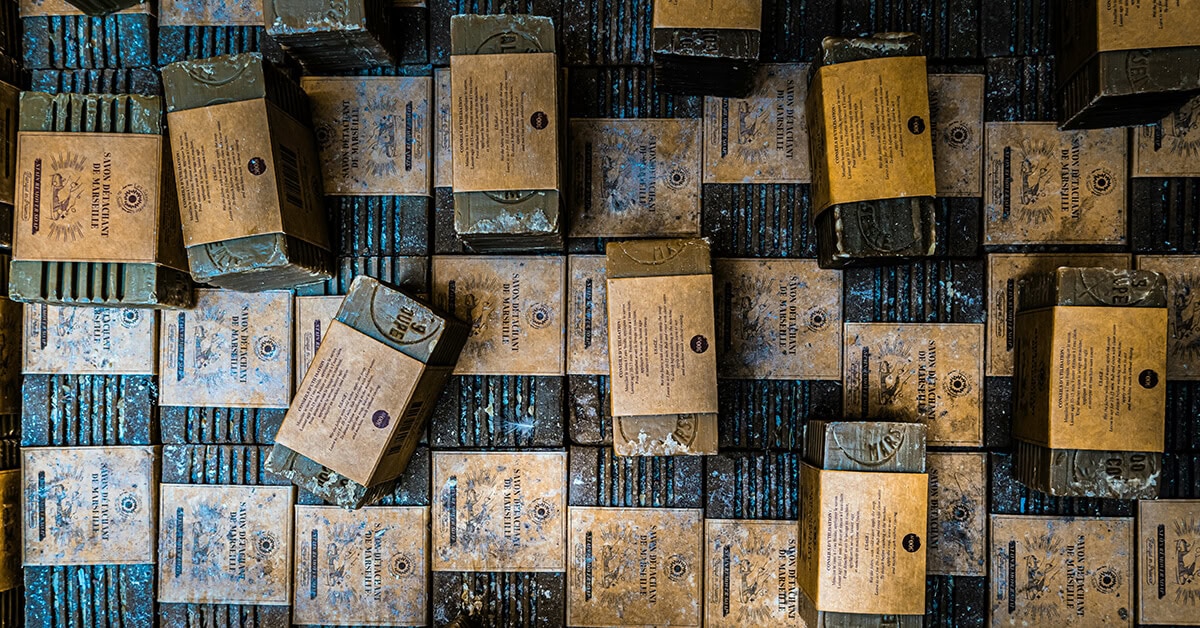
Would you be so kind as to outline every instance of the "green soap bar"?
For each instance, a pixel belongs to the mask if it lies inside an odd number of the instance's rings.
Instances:
[[[636,277],[712,274],[709,242],[703,239],[688,239],[637,240],[608,243],[606,247],[606,272],[609,279]]]
[[[400,30],[390,20],[392,2],[388,0],[318,1],[275,0],[264,4],[264,19],[267,33],[311,73],[354,70],[394,64],[399,48],[398,34]]]
[[[555,52],[555,31],[552,18],[521,14],[499,15],[482,15],[466,14],[452,16],[450,22],[451,55],[527,53],[532,52]]]
[[[66,1],[88,15],[97,17],[115,13],[142,3],[142,0],[68,0]]]
[[[1167,308],[1167,284],[1165,274],[1147,270],[1115,269],[1093,267],[1077,268],[1061,267],[1047,273],[1035,274],[1021,279],[1018,292],[1018,312],[1054,306],[1099,306]]]
[[[816,467],[825,470],[904,473],[924,473],[926,466],[926,428],[925,424],[875,421],[815,421],[807,423],[805,438],[805,460]]]
[[[1016,440],[1013,462],[1014,477],[1024,485],[1052,496],[1083,497],[1129,500],[1158,498],[1163,454],[1159,452],[1137,452],[1052,449],[1035,444]]]
[[[332,504],[349,509],[358,509],[375,503],[393,492],[402,479],[402,475],[396,478],[368,488],[335,472],[286,446],[275,443],[265,465],[269,471],[287,479],[303,489]]]
[[[181,111],[219,104],[264,98],[306,126],[311,126],[311,116],[306,95],[297,83],[264,59],[262,53],[241,53],[173,63],[163,67],[162,72],[167,112]]]
[[[238,291],[248,292],[291,288],[332,279],[333,256],[331,252],[308,242],[283,234],[275,233],[188,247],[187,254],[192,276],[198,282]]]

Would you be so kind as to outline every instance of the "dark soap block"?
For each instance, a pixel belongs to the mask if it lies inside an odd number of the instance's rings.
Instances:
[[[1013,407],[1013,377],[985,377],[984,419],[985,429],[985,445],[989,448],[1005,448],[1011,446],[1011,426]]]
[[[804,426],[808,421],[842,416],[842,386],[840,381],[756,380],[719,380],[718,385],[719,413],[718,417],[720,449],[774,449],[801,450],[804,442]]]
[[[805,184],[704,184],[702,198],[702,234],[710,240],[714,257],[817,257],[817,239],[809,220],[811,209],[810,185]]]
[[[1028,276],[1021,280],[1018,292],[1018,312],[1054,306],[1167,308],[1167,287],[1166,276],[1157,272],[1146,270],[1114,269],[1094,267],[1076,268],[1061,267],[1051,272]]]
[[[617,457],[611,447],[571,446],[569,452],[569,506],[619,507],[703,508],[703,481],[704,456]]]
[[[262,26],[232,26],[161,25],[158,29],[158,65],[165,65],[176,62],[218,56],[254,52],[260,52],[273,63],[280,64],[286,62],[281,48],[266,36]]]
[[[23,625],[25,610],[25,590],[21,585],[4,592],[0,593],[0,625],[11,626],[19,626]],[[36,624],[31,623],[27,625],[32,626]]]
[[[421,256],[429,254],[429,236],[430,198],[422,196],[331,196],[326,198],[326,202],[341,239],[339,250],[346,254],[366,256]]]
[[[93,16],[98,17],[114,13],[128,8],[133,7],[142,2],[142,0],[66,0],[72,5],[89,16]]]
[[[392,27],[392,2],[388,0],[364,0],[316,2],[304,2],[292,0],[278,0],[274,2],[265,2],[263,14],[267,34],[302,65],[308,74],[332,74],[394,64],[397,60],[399,47],[399,30]]]
[[[748,519],[797,520],[799,516],[799,474],[801,454],[788,452],[724,452],[707,458],[705,472],[706,518],[721,519]]]
[[[1166,451],[1200,451],[1200,382],[1169,382],[1167,384],[1166,429]]]
[[[210,445],[190,444],[169,444],[163,446],[161,482],[165,484],[213,484],[290,486],[286,480],[268,472],[265,467],[265,462],[270,450],[270,446],[215,444]]]
[[[1028,514],[1032,515],[1132,517],[1135,503],[1131,501],[1099,498],[1054,497],[1023,486],[1014,476],[1012,455],[1007,453],[993,453],[989,455],[990,477],[989,485],[990,497],[990,512],[994,514]]]
[[[377,499],[372,499],[372,506],[430,506],[431,484],[431,458],[430,449],[426,446],[417,446],[404,472],[395,482],[389,483],[389,489],[386,495]],[[300,489],[297,496],[297,505],[335,505],[306,490]]]
[[[951,576],[936,576],[932,575],[927,577],[925,626],[953,626],[957,628],[984,628],[987,611],[987,577]]]
[[[25,567],[25,626],[32,628],[82,628],[100,625],[134,628],[151,628],[156,625],[155,617],[156,565],[95,565],[85,566]]]
[[[1029,487],[1052,496],[1074,496],[1129,500],[1140,499],[1156,499],[1159,494],[1159,482],[1162,469],[1162,454],[1155,452],[1098,451],[1066,449],[1053,449],[1017,440],[1012,462],[1013,472],[1018,481]]]
[[[19,447],[22,427],[20,414],[6,414],[0,416],[0,443],[8,444],[8,439],[16,439],[17,446]],[[0,461],[0,469],[12,468]],[[16,465],[19,466],[19,459]]]
[[[761,58],[763,62],[780,63],[805,61],[812,58],[819,46],[822,38],[830,33],[839,32],[837,20],[839,9],[837,0],[807,0],[801,3],[790,0],[763,0],[763,15],[761,37]]]
[[[528,15],[548,17],[560,24],[563,4],[560,0],[514,0],[510,2],[478,2],[471,0],[447,0],[428,2],[429,63],[436,66],[448,66],[451,53],[450,21],[452,16],[469,13],[488,15],[508,14],[513,15]]]
[[[983,323],[985,315],[986,268],[983,259],[968,260],[926,260],[899,265],[871,268],[857,268],[844,271],[844,290],[843,315],[846,322],[902,322]]]
[[[276,443],[272,449],[268,463],[268,470],[288,479],[306,493],[315,493],[313,499],[326,498],[336,505],[353,510],[374,504],[393,492],[400,483],[400,478],[395,478],[368,487],[331,470],[326,467],[286,446]]]
[[[926,429],[925,424],[870,421],[837,421],[813,420],[806,425],[804,461],[823,470],[910,473],[924,473],[926,466]]]
[[[159,408],[162,442],[169,444],[272,444],[286,413],[286,409],[252,408],[230,408],[163,406]]]
[[[1160,499],[1195,499],[1200,498],[1200,454],[1194,453],[1168,453],[1164,455]]]
[[[629,66],[647,64],[650,60],[648,34],[651,28],[652,16],[652,2],[612,2],[608,0],[577,0],[562,3],[561,26],[565,64],[575,66]]]
[[[19,439],[8,437],[0,439],[0,469],[6,470],[19,469],[21,465],[21,448]]]
[[[324,282],[309,284],[295,288],[297,296],[345,295],[354,277],[360,275],[366,275],[418,295],[428,294],[429,258],[424,256],[414,257],[372,256],[340,257],[337,262],[337,273],[335,277]]]
[[[0,8],[0,55],[15,59],[19,59],[21,55],[22,35],[22,28],[19,13],[19,2],[6,2]]]
[[[500,449],[534,447],[560,447],[564,446],[563,405],[563,377],[471,375],[450,377],[430,420],[430,445],[436,449]]]
[[[596,67],[572,68],[568,73],[567,108],[571,118],[698,118],[702,116],[703,96],[673,94],[662,89],[654,68],[645,66],[626,67]]]
[[[25,375],[22,390],[21,442],[23,446],[32,447],[38,446],[147,445],[158,443],[157,386],[152,376],[78,375]]]
[[[454,216],[454,195],[451,188],[442,187],[434,189],[434,200],[433,251],[435,255],[463,253],[469,252],[455,233]]]
[[[431,591],[432,612],[434,625],[443,626],[455,621],[467,622],[459,617],[467,613],[475,624],[499,628],[556,627],[565,625],[566,578],[564,573],[440,572],[433,572]],[[461,626],[474,625],[470,622],[457,624]]]
[[[655,28],[650,31],[654,66],[664,90],[677,93],[733,97],[743,97],[751,91],[761,49],[761,32],[755,30],[733,29]]]
[[[145,14],[117,14],[103,17],[73,16],[44,16],[23,18],[23,60],[26,69],[136,68],[154,66],[154,33],[156,17]]]
[[[159,618],[161,626],[169,626],[237,628],[291,628],[290,607],[283,606],[235,605],[196,604],[172,604],[161,604]]]
[[[333,262],[333,253],[306,241],[281,233],[246,237],[187,248],[188,260],[192,276],[197,282],[206,283],[219,287],[246,292],[291,288],[328,279]]]
[[[974,258],[979,256],[982,243],[983,213],[983,202],[981,198],[943,197],[936,200],[936,231],[940,236],[936,243],[935,255],[939,257],[958,258]]]
[[[1062,74],[1070,69],[1059,68],[1059,77],[1065,80],[1059,91],[1060,126],[1065,129],[1102,128],[1156,123],[1186,103],[1200,91],[1200,79],[1195,70],[1200,61],[1200,46],[1102,52],[1095,54],[1068,77]]]
[[[162,95],[162,85],[158,72],[152,68],[131,68],[129,69],[90,69],[68,70],[36,69],[31,72],[31,90],[52,93],[103,94],[117,94]]]
[[[567,376],[568,436],[572,444],[581,445],[611,446],[613,441],[613,423],[611,415],[610,388],[610,377],[605,375],[585,375],[573,374]]]
[[[1055,121],[1058,115],[1055,95],[1056,83],[1053,57],[1043,56],[986,58],[985,121]],[[997,5],[1005,3],[988,3]]]
[[[1200,212],[1195,208],[1200,207],[1200,180],[1188,178],[1131,178],[1130,183],[1131,189],[1130,212],[1130,234],[1134,251],[1138,253],[1174,253],[1193,254],[1200,253]]]
[[[980,21],[982,52],[984,57],[1005,57],[1048,54],[1052,52],[1056,42],[1057,17],[1052,9],[1053,0],[1012,0],[1004,2],[994,2],[983,0],[981,4]]]

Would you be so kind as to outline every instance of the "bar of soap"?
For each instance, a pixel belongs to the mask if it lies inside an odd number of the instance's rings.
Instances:
[[[81,15],[39,15],[22,17],[23,33],[22,59],[25,69],[89,69],[154,67],[154,38],[155,16],[145,13],[120,13],[101,17],[92,17]]]
[[[171,64],[163,69],[164,84],[190,270],[195,280],[234,290],[249,291],[289,288],[332,278],[332,254],[307,97],[298,85],[254,52]],[[242,138],[236,144],[211,132],[218,123],[224,131]],[[221,168],[222,160],[232,160],[237,166]],[[235,219],[226,207],[239,207]]]
[[[762,36],[761,27],[763,4],[761,0],[722,0],[712,1],[678,0],[673,2],[654,3],[652,20],[651,43],[655,73],[662,88],[667,92],[728,97],[744,97],[751,91],[759,60]]]
[[[334,74],[394,64],[399,55],[399,29],[392,22],[392,3],[388,0],[322,0],[317,2],[292,0],[265,1],[263,15],[267,34],[282,46],[287,53],[299,61],[308,74]]]

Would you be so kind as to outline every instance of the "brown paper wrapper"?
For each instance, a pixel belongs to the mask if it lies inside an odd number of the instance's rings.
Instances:
[[[1200,177],[1200,97],[1190,101],[1156,124],[1133,128],[1132,157],[1132,177]]]
[[[652,24],[654,29],[721,29],[760,30],[761,22],[762,4],[761,0],[662,0],[653,4]]]
[[[747,98],[728,98],[704,97],[704,183],[810,183],[811,173],[805,106],[808,90],[808,64],[764,64],[759,67],[754,82],[754,90]]]
[[[22,519],[21,506],[21,469],[13,469],[0,472],[0,538],[0,592],[17,588],[23,584],[21,523]]]
[[[799,607],[799,586],[797,580],[797,527],[795,521],[766,521],[705,519],[705,625],[714,628],[754,626],[788,626],[796,628],[804,626]]]
[[[57,16],[82,16],[86,14],[65,0],[19,0],[19,14],[21,18],[34,17]],[[152,14],[151,2],[144,2],[118,12],[117,14]]]
[[[931,130],[933,137],[933,155],[937,195],[943,197],[982,197],[983,187],[984,96],[985,75],[955,74],[936,75],[932,74],[928,76],[931,117]]]
[[[941,575],[986,576],[987,528],[987,496],[988,492],[987,453],[964,453],[930,452],[927,456],[927,467],[929,478],[929,523],[927,561],[927,573]]]
[[[1195,576],[1197,553],[1200,549],[1200,500],[1155,500],[1138,502],[1137,515],[1137,529],[1138,621],[1143,624],[1200,625],[1200,615],[1196,612],[1200,605],[1200,581]]]
[[[0,296],[0,414],[15,414],[21,412],[21,369],[23,341],[21,335],[22,329],[23,305]]]
[[[568,259],[569,276],[568,281],[567,370],[568,374],[609,375],[606,279],[606,255],[570,255]]]
[[[0,116],[9,121],[0,140],[0,188],[0,203],[6,203],[15,206],[15,197],[17,170],[16,166],[17,158],[17,125],[15,121],[19,120],[19,103],[21,88],[0,81]]]
[[[1200,5],[1193,0],[1177,0],[1173,2],[1105,1],[1095,0],[1097,18],[1096,24],[1097,51],[1136,50],[1200,45],[1200,34],[1197,30],[1197,16],[1200,11]]]
[[[104,374],[153,375],[157,369],[157,314],[154,310],[57,306],[44,304],[25,304],[24,312],[23,374]]]
[[[451,113],[452,105],[450,72],[449,68],[439,68],[434,70],[434,100],[435,106],[433,116],[433,186],[441,188],[450,188],[453,184]]]
[[[317,296],[313,297],[295,297],[295,318],[296,322],[295,341],[295,387],[298,391],[305,374],[312,363],[321,342],[329,333],[330,326],[343,300],[343,296]]]
[[[201,2],[194,0],[159,0],[159,26],[263,26],[263,0],[205,0]]]
[[[1161,272],[1167,278],[1168,300],[1167,380],[1200,380],[1200,301],[1196,300],[1200,292],[1200,256],[1170,255],[1166,256],[1137,256],[1137,268]]]

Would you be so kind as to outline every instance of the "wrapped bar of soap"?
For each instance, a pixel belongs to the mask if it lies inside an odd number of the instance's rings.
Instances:
[[[392,22],[392,0],[271,0],[263,3],[263,15],[267,34],[302,65],[308,74],[335,74],[394,64],[398,57],[400,28]]]
[[[457,237],[474,250],[484,252],[562,250],[565,227],[561,209],[562,172],[560,163],[565,153],[565,102],[560,89],[553,21],[549,18],[526,15],[456,15],[451,18],[451,66],[454,214],[454,226]],[[528,112],[518,119],[504,114],[504,105],[485,105],[489,102],[507,102]]]
[[[262,54],[252,53],[173,63],[163,69],[172,147],[178,180],[183,231],[191,273],[196,280],[232,290],[249,291],[290,288],[331,278],[333,261],[307,98],[297,84],[262,59]]]
[[[348,508],[363,507],[391,492],[411,456],[470,331],[467,325],[371,278],[363,276],[356,278],[321,343],[280,429],[266,468],[329,502]]]
[[[760,54],[762,10],[762,0],[666,0],[654,3],[651,36],[655,74],[659,87],[668,92],[728,97],[744,97],[752,90]]]
[[[1056,496],[1144,499],[1157,497],[1165,438],[1167,325],[1166,280],[1162,274],[1146,270],[1119,270],[1104,268],[1059,268],[1053,272],[1030,276],[1020,283],[1016,321],[1015,396],[1012,433],[1015,440],[1014,476],[1026,486]]]
[[[818,261],[823,268],[839,268],[886,263],[932,255],[936,244],[935,213],[935,178],[933,162],[927,75],[920,37],[909,33],[882,33],[862,38],[824,38],[817,57],[809,87],[807,107],[811,160],[813,168],[813,222],[817,237]],[[844,111],[855,111],[860,118],[847,118]]]
[[[172,169],[163,141],[162,101],[159,97],[128,95],[87,95],[26,92],[21,95],[17,171],[24,183],[17,188],[13,260],[9,282],[10,298],[23,302],[120,307],[182,308],[192,305],[192,282],[187,273]]]

